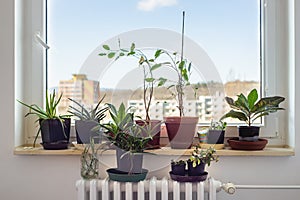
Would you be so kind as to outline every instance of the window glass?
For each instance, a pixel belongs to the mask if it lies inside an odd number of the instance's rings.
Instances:
[[[91,0],[87,1],[75,0],[48,0],[47,33],[47,38],[49,46],[47,67],[48,71],[48,88],[51,90],[55,89],[64,94],[60,108],[60,113],[66,113],[70,102],[67,98],[72,98],[89,107],[94,105],[106,93],[105,101],[118,104],[122,102],[129,106],[134,106],[135,114],[145,117],[144,105],[142,96],[143,76],[142,70],[138,68],[138,63],[135,58],[127,57],[114,61],[97,55],[105,50],[101,46],[105,43],[117,48],[119,38],[123,48],[128,47],[134,42],[137,48],[143,49],[147,56],[151,57],[157,48],[164,48],[171,52],[181,52],[182,11],[185,11],[184,41],[183,56],[193,63],[190,84],[199,86],[195,97],[193,90],[188,88],[185,91],[185,114],[199,116],[199,122],[208,123],[213,119],[217,120],[221,116],[229,109],[224,100],[225,95],[233,97],[242,92],[247,93],[253,88],[260,90],[261,75],[260,54],[260,0],[191,0],[187,1],[179,0],[135,0],[129,1],[115,0],[107,1]],[[150,111],[151,117],[161,119],[165,116],[178,115],[177,103],[171,92],[160,86],[155,92]],[[177,76],[169,70],[163,68],[155,74],[158,78],[162,75],[172,79]]]

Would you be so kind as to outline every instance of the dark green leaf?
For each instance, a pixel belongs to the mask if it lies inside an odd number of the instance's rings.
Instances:
[[[222,120],[229,117],[232,118],[236,118],[240,120],[240,121],[244,121],[247,122],[247,120],[248,120],[246,115],[242,112],[231,110],[230,111],[223,116],[222,116],[220,120]]]
[[[97,55],[102,56],[106,56],[108,54],[104,53],[100,53]]]
[[[136,52],[132,51],[128,53],[127,56],[134,55],[135,53]]]
[[[156,59],[161,55],[162,51],[163,50],[159,49],[155,52],[155,59]]]
[[[185,65],[185,61],[181,61],[178,66],[178,67],[180,70],[181,71],[182,71]]]
[[[188,72],[190,72],[192,64],[193,63],[189,63],[188,68]]]
[[[103,45],[102,47],[106,50],[110,50],[110,47],[107,45]]]

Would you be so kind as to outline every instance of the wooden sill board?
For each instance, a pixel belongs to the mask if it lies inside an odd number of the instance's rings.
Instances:
[[[217,154],[220,156],[294,156],[295,154],[294,149],[290,147],[279,147],[267,146],[264,150],[258,151],[248,151],[236,150],[232,150],[228,147],[221,150],[217,150]],[[64,156],[69,155],[81,155],[83,149],[77,149],[74,147],[69,147],[69,149],[63,150],[45,150],[41,147],[37,147],[33,148],[33,147],[26,145],[25,145],[14,148],[14,155],[60,155]],[[167,156],[170,155],[191,155],[193,149],[172,149],[169,147],[162,147],[161,149],[153,150],[146,150],[149,152],[159,155]],[[112,150],[108,150],[101,153],[104,155],[114,155],[116,151]]]

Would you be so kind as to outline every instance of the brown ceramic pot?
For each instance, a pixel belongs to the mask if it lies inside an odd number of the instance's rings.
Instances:
[[[167,130],[168,137],[170,142],[171,148],[176,149],[186,149],[191,147],[196,131],[196,126],[198,122],[198,117],[165,117],[165,122]]]

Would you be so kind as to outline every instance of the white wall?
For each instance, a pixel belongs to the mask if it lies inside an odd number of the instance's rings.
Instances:
[[[14,106],[15,102],[14,91],[14,6],[13,0],[0,0],[0,83],[1,87],[0,108],[0,197],[1,200],[31,199],[32,200],[38,199],[49,200],[58,199],[71,200],[76,198],[75,185],[75,181],[80,178],[79,173],[79,156],[19,156],[13,155],[14,143]],[[222,157],[219,163],[213,165],[210,169],[211,176],[224,181],[231,181],[238,184],[300,184],[300,153],[299,155],[300,138],[296,135],[296,156],[290,157],[249,157],[245,158],[239,157]],[[230,196],[222,192],[217,195],[222,199],[250,200],[255,199],[273,200],[286,199],[291,200],[300,198],[300,191],[278,190],[279,191],[259,190],[254,191],[244,190],[238,190],[234,196]],[[296,36],[298,35],[296,47],[296,55],[300,53],[300,0],[296,0],[297,30]],[[296,102],[300,102],[300,80],[296,78]],[[300,77],[300,58],[296,56],[296,77]],[[300,106],[296,105],[295,113],[300,113]],[[296,124],[300,123],[299,115],[297,115],[295,120]],[[296,126],[296,133],[300,133],[300,128]]]

